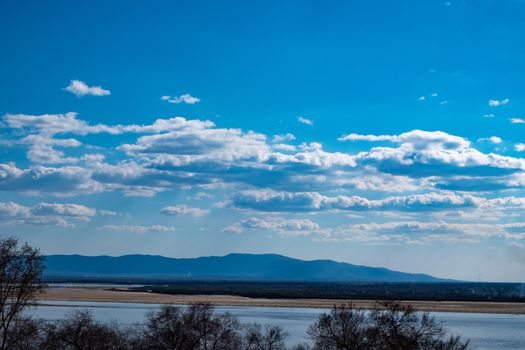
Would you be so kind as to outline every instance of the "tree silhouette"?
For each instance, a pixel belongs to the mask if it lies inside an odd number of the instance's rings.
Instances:
[[[0,349],[8,349],[12,348],[10,342],[14,334],[12,329],[14,325],[20,324],[21,312],[36,295],[43,290],[43,285],[41,279],[43,268],[43,258],[37,249],[33,248],[26,244],[19,247],[17,239],[14,238],[0,239]]]

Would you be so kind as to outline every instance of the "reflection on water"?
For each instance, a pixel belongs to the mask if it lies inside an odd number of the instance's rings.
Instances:
[[[451,331],[471,340],[472,349],[485,350],[514,349],[525,349],[525,315],[485,314],[461,313],[433,313],[438,321],[442,322]],[[91,309],[95,318],[102,322],[116,321],[122,324],[129,325],[142,322],[146,312],[157,309],[160,305],[152,304],[100,302],[46,301],[40,301],[38,306],[32,307],[28,312],[36,317],[51,320],[63,319],[66,314],[74,309],[87,308]],[[278,325],[283,327],[289,334],[289,344],[295,344],[300,342],[307,341],[305,329],[316,320],[319,314],[327,310],[313,308],[247,307],[224,306],[216,308],[218,312],[228,312],[238,317],[242,322]]]

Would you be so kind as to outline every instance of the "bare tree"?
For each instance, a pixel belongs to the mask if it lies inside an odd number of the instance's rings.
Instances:
[[[105,324],[95,321],[89,310],[77,310],[70,313],[66,319],[52,323],[48,323],[45,327],[45,334],[39,349],[53,350],[57,349],[68,350],[122,350],[129,349],[128,336],[126,332],[122,330],[115,324]]]
[[[41,279],[43,268],[43,258],[37,249],[33,248],[26,244],[19,247],[17,239],[14,238],[0,239],[0,350],[13,348],[10,343],[10,337],[13,333],[12,328],[20,316],[22,311],[37,294],[43,290],[43,285]]]
[[[45,321],[28,317],[17,316],[9,328],[7,337],[8,343],[7,348],[14,350],[40,350],[44,334],[44,329]]]
[[[334,306],[329,314],[322,314],[316,322],[308,328],[307,333],[314,342],[315,349],[328,349],[361,350],[368,349],[370,345],[369,335],[370,325],[365,310],[356,307],[352,304],[344,305]]]
[[[204,336],[202,337],[201,346],[202,350],[233,350],[242,348],[242,339],[240,331],[241,325],[237,318],[227,313],[225,314],[214,316],[212,320],[205,326],[206,328]]]
[[[280,326],[267,326],[263,328],[260,324],[253,324],[245,327],[244,336],[246,344],[245,350],[282,350],[286,349],[285,340],[288,335]]]
[[[239,321],[234,317],[228,314],[216,315],[212,306],[204,303],[191,304],[187,309],[170,305],[164,305],[158,311],[149,313],[144,328],[133,341],[133,348],[140,349],[152,349],[162,350],[166,349],[187,350],[230,350],[240,349],[242,344],[240,331],[241,327]]]
[[[468,349],[468,341],[464,342],[458,337],[449,335],[444,327],[436,322],[434,318],[427,313],[418,313],[412,306],[394,302],[382,302],[377,304],[375,309],[369,312],[350,305],[334,306],[330,313],[321,315],[317,322],[308,328],[308,333],[313,342],[313,348],[317,350],[463,350]]]
[[[191,350],[196,349],[197,343],[191,330],[187,327],[183,310],[179,307],[168,305],[163,305],[159,311],[148,313],[145,327],[139,336],[135,340],[134,347],[138,349],[145,349],[166,350],[170,349]]]
[[[436,350],[463,350],[468,349],[468,342],[462,342],[459,337],[451,336],[447,336],[447,330],[440,324],[428,313],[418,313],[411,304],[404,305],[398,302],[387,301],[378,303],[376,308],[370,312],[370,318],[373,324],[372,333],[374,341],[374,349],[383,350],[421,350],[425,349]]]
[[[236,317],[226,314],[216,315],[213,307],[209,304],[194,304],[185,309],[170,305],[163,305],[160,310],[148,314],[146,324],[141,332],[136,332],[137,336],[132,342],[131,348],[136,349],[161,350],[284,350],[286,334],[281,327],[265,327],[255,324],[243,327]]]

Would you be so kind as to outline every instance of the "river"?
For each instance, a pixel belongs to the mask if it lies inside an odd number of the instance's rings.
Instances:
[[[473,349],[482,350],[517,349],[525,349],[525,315],[487,314],[465,313],[449,313],[437,312],[432,314],[452,332],[470,340]],[[50,320],[56,320],[64,318],[69,312],[75,309],[89,308],[97,320],[104,322],[116,321],[121,324],[128,325],[142,322],[147,312],[159,308],[158,304],[123,303],[113,302],[86,302],[64,301],[40,301],[38,306],[32,307],[27,311],[35,317]],[[291,345],[308,340],[305,332],[308,326],[314,322],[320,314],[327,310],[311,308],[255,307],[220,306],[216,308],[217,312],[228,312],[237,317],[243,322],[276,325],[282,326],[289,334],[287,343]]]

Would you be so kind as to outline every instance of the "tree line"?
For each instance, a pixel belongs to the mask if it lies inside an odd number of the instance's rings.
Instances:
[[[358,308],[351,304],[335,306],[328,312],[322,314],[307,330],[308,342],[287,347],[287,332],[279,326],[264,326],[257,324],[243,324],[233,315],[217,313],[212,305],[203,303],[193,304],[186,307],[165,305],[147,314],[143,323],[130,326],[122,326],[117,323],[104,323],[96,321],[89,310],[79,310],[69,313],[64,320],[48,321],[32,318],[24,311],[38,293],[42,292],[45,286],[41,282],[43,259],[38,250],[26,244],[19,246],[16,238],[0,239],[0,349],[29,350],[52,350],[56,349],[89,350],[282,350],[461,350],[469,348],[468,342],[451,334],[429,314],[417,312],[412,306],[390,301],[377,303],[377,307],[369,311]]]

